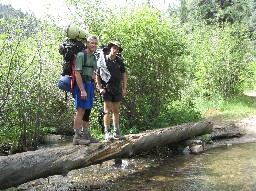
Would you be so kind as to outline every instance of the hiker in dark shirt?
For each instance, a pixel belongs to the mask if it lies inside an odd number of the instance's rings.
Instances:
[[[119,42],[115,42],[108,44],[109,54],[105,56],[105,66],[98,64],[96,79],[97,85],[103,97],[104,105],[104,122],[105,140],[107,141],[113,139],[126,139],[122,135],[119,128],[119,121],[120,103],[123,97],[126,96],[127,81],[127,77],[124,64],[121,58],[116,55],[122,52],[121,46]],[[104,81],[104,70],[102,73],[102,68],[106,68],[108,74],[110,74],[110,78]],[[111,114],[112,112],[112,117],[114,129],[113,134],[111,133],[110,126],[110,120]]]
[[[74,94],[75,104],[77,111],[74,120],[74,127],[75,135],[73,139],[73,145],[84,145],[88,144],[92,142],[98,142],[98,140],[92,137],[88,128],[89,124],[89,119],[91,108],[93,107],[94,89],[95,72],[97,68],[97,65],[94,53],[97,47],[98,41],[97,36],[88,36],[87,40],[85,52],[79,52],[76,57],[75,68],[76,84],[74,90]],[[83,131],[82,127],[83,125]]]

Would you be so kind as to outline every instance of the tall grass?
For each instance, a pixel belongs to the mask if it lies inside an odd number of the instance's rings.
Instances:
[[[241,95],[231,99],[221,100],[213,100],[207,101],[205,100],[199,103],[197,107],[201,107],[202,116],[207,119],[217,120],[222,121],[226,121],[235,122],[252,115],[256,115],[256,98],[254,97],[250,97],[245,95]]]

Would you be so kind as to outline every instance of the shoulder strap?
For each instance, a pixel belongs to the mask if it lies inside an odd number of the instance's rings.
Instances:
[[[95,66],[88,66],[86,65],[87,59],[87,52],[84,50],[83,49],[84,55],[84,61],[83,66],[92,68]],[[93,53],[94,59],[96,62],[96,58],[94,54]]]
[[[107,62],[107,54],[104,53],[103,55],[104,55],[105,62]]]
[[[84,56],[84,62],[83,63],[85,67],[87,60],[87,54],[85,50],[83,50]]]

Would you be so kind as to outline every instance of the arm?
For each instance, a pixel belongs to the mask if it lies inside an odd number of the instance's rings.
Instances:
[[[125,65],[121,59],[120,66],[120,68],[122,76],[121,75],[122,79],[122,86],[123,84],[122,91],[122,95],[125,96],[126,96],[127,91],[126,93],[127,85],[127,76],[126,72]]]
[[[124,73],[122,73],[123,87],[122,93],[124,97],[125,96],[126,96],[127,82],[127,77],[126,72]]]
[[[106,91],[102,86],[100,74],[99,76],[97,73],[96,78],[96,82],[98,87],[101,94],[104,94]]]
[[[94,86],[94,96],[95,96],[97,92],[96,79],[96,74],[97,73],[93,72],[92,78]]]
[[[79,70],[77,70],[75,71],[76,81],[81,93],[81,99],[85,99],[83,100],[87,99],[87,94],[84,88],[83,81],[82,80],[81,71]]]
[[[87,99],[87,94],[84,88],[81,72],[82,72],[82,68],[84,60],[84,54],[83,52],[79,52],[77,55],[75,63],[75,70],[76,82],[80,90],[81,95],[81,99]]]
[[[97,69],[97,61],[95,60],[93,69],[92,78],[95,82],[96,79]],[[95,59],[96,59],[96,58],[95,57]]]

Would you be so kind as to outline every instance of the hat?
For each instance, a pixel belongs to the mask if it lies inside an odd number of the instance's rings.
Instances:
[[[108,44],[108,48],[109,50],[112,46],[116,45],[119,49],[119,53],[121,53],[123,50],[121,47],[120,43],[116,41],[114,42],[112,42]]]

